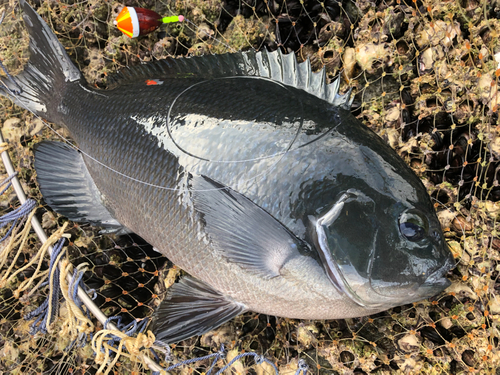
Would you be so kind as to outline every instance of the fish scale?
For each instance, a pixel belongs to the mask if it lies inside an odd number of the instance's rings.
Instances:
[[[409,167],[378,136],[355,119],[348,110],[351,100],[338,94],[338,81],[326,86],[324,72],[312,73],[309,62],[298,64],[293,55],[264,51],[166,60],[128,68],[109,79],[113,82],[108,90],[90,88],[46,24],[24,0],[20,1],[30,36],[30,61],[22,73],[0,90],[15,103],[68,129],[81,153],[59,142],[41,142],[35,148],[35,167],[41,192],[49,207],[72,220],[86,221],[114,232],[134,231],[189,274],[170,288],[167,296],[154,314],[152,327],[157,339],[170,343],[209,331],[245,311],[305,319],[332,319],[363,316],[432,296],[450,285],[445,275],[454,263],[425,187]],[[18,86],[23,90],[17,95],[8,89]]]
[[[172,191],[145,186],[126,177],[120,176],[95,162],[87,161],[87,166],[98,188],[105,197],[106,204],[116,219],[134,232],[138,233],[175,263],[192,275],[204,280],[217,289],[223,290],[234,299],[242,302],[251,309],[276,315],[303,316],[308,317],[307,309],[310,304],[318,301],[317,294],[321,296],[336,293],[335,289],[330,284],[321,285],[318,291],[312,289],[294,288],[295,284],[309,280],[294,280],[290,283],[285,283],[283,279],[266,281],[266,291],[269,283],[276,284],[269,289],[278,291],[274,293],[262,293],[259,287],[260,280],[253,275],[244,272],[236,265],[220,261],[220,256],[210,250],[203,238],[199,238],[202,231],[194,227],[183,224],[192,220],[190,210],[179,205],[181,191]],[[122,100],[122,91],[106,92],[109,98],[106,100],[96,95],[86,98],[85,107],[74,112],[73,108],[61,121],[69,129],[80,149],[98,159],[104,158],[107,167],[120,171],[126,171],[129,177],[173,189],[178,189],[180,181],[172,178],[177,175],[179,164],[174,156],[163,148],[134,121],[130,121],[130,114],[142,114],[149,97],[146,95],[130,104],[125,111],[121,109],[122,122],[113,121],[113,116],[99,118],[103,126],[86,118],[90,108],[99,111],[99,107],[106,107],[110,115]],[[227,179],[240,180],[240,174],[226,174],[227,178],[223,179],[224,170],[218,164],[210,163],[201,167],[200,163],[194,168],[193,173],[208,173],[229,186],[233,184]],[[318,311],[310,318],[319,318],[339,312],[338,307],[330,303],[323,306],[324,312]],[[169,85],[165,81],[163,98],[165,103],[183,88],[175,88],[173,96],[168,89]],[[76,93],[67,93],[63,96],[69,98],[67,107],[72,100],[82,96],[78,86],[70,86]],[[89,128],[88,123],[93,129],[92,136],[104,141],[96,146],[82,130]],[[135,162],[135,167],[133,171],[126,169],[122,161],[124,155]],[[149,227],[149,222],[142,219],[145,215],[154,218],[154,228]],[[258,309],[259,306],[272,304],[274,308],[268,310]],[[163,172],[156,180],[151,179],[159,169]],[[133,148],[129,147],[131,140],[140,140]],[[157,163],[150,163],[151,155],[156,155]],[[262,199],[268,202],[272,197],[264,195]],[[282,305],[276,303],[277,298],[284,299]],[[294,300],[292,310],[289,304],[290,298]],[[168,108],[168,104],[162,104],[163,109]],[[164,207],[169,207],[166,217]],[[165,238],[169,238],[169,243],[165,245]],[[268,203],[270,212],[273,205]],[[304,168],[310,163],[303,163]],[[285,176],[289,171],[283,170]],[[166,228],[159,231],[157,227]],[[219,275],[230,275],[223,278]],[[172,222],[179,224],[172,226]],[[311,292],[315,297],[311,298]]]
[[[217,256],[212,256],[203,239],[199,239],[200,230],[184,224],[172,226],[172,222],[177,223],[190,222],[192,214],[189,209],[179,205],[181,191],[172,191],[146,186],[127,177],[119,176],[100,164],[87,160],[86,164],[100,192],[105,196],[106,205],[118,220],[134,232],[139,233],[150,243],[186,271],[207,281],[218,289],[226,290],[234,287],[236,299],[241,294],[246,296],[244,303],[250,306],[257,306],[265,301],[262,294],[258,291],[258,282],[248,282],[253,275],[245,275],[246,281],[235,289],[233,284],[239,279],[242,272],[237,266],[220,262]],[[111,109],[118,106],[112,102],[121,100],[119,92],[114,100],[110,92],[109,101],[96,100],[86,102],[86,107],[74,113],[70,112],[62,121],[74,136],[75,141],[84,152],[92,155],[99,160],[102,154],[105,158],[107,167],[124,172],[123,155],[135,161],[135,170],[142,173],[129,173],[130,177],[173,189],[179,189],[179,181],[173,178],[177,173],[179,166],[175,157],[162,148],[158,147],[156,140],[152,138],[132,120],[115,123],[111,129],[105,125],[113,121],[101,116],[102,126],[85,118],[89,107],[97,109],[101,106]],[[113,140],[113,142],[95,145],[86,141],[88,134],[82,133],[80,129],[88,129],[81,124],[94,124],[92,132],[96,138],[103,140]],[[137,101],[127,108],[131,113],[138,114],[143,105]],[[148,228],[148,221],[142,219],[145,214],[153,218],[156,228]],[[299,307],[302,311],[309,303],[306,298],[309,291],[302,296],[305,303]],[[131,139],[142,140],[131,149],[128,145]],[[218,277],[214,278],[210,275],[223,275],[231,272],[231,276],[225,279]],[[289,290],[289,294],[297,296],[298,291],[286,287],[281,289]],[[155,180],[150,178],[160,169],[163,173]],[[149,162],[151,155],[155,155],[159,162],[153,163]],[[282,291],[268,298],[272,299],[285,295]],[[78,92],[72,95],[68,93],[65,97],[80,97]],[[197,259],[199,254],[206,255],[206,258]],[[166,216],[164,207],[170,207]],[[170,239],[169,244],[164,243],[165,238]],[[167,229],[158,231],[157,226]],[[133,221],[134,217],[141,220]],[[164,157],[157,157],[164,153]],[[284,310],[277,313],[283,314]]]

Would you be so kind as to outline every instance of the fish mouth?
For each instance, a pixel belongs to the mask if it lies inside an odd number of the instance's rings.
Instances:
[[[405,294],[392,297],[378,291],[376,287],[372,287],[373,292],[387,299],[389,303],[393,302],[396,304],[394,305],[420,301],[437,295],[451,285],[451,281],[446,278],[446,274],[457,265],[456,264],[451,256],[446,259],[444,264],[428,276],[423,283],[420,284],[416,283],[405,288]]]
[[[445,261],[443,265],[434,271],[427,277],[423,283],[415,282],[411,284],[403,285],[399,283],[385,283],[385,285],[376,285],[371,278],[367,279],[362,278],[365,282],[351,284],[344,274],[344,272],[348,272],[345,265],[342,270],[329,253],[322,251],[321,246],[327,245],[321,235],[318,236],[316,246],[320,249],[319,253],[325,267],[326,274],[336,289],[347,297],[353,302],[359,306],[368,309],[385,309],[407,303],[414,302],[432,297],[438,294],[451,285],[451,282],[445,276],[456,264],[451,254]],[[404,288],[404,293],[398,292],[391,295],[390,291],[393,290]],[[355,274],[355,269],[352,267],[350,274]],[[377,301],[372,299],[375,295],[379,297]]]
[[[456,266],[454,259],[450,255],[446,260],[445,264],[431,274],[420,287],[419,289],[423,291],[428,290],[428,296],[422,298],[428,298],[433,296],[445,289],[451,285],[451,281],[444,276],[452,269]]]

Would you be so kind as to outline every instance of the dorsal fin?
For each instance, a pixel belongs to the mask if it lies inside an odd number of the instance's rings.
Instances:
[[[312,72],[309,60],[298,64],[294,53],[284,54],[279,50],[268,52],[264,50],[260,52],[251,51],[229,54],[200,56],[176,59],[165,59],[124,69],[110,77],[110,88],[129,83],[134,83],[140,80],[185,77],[195,77],[201,79],[209,79],[234,76],[250,76],[267,78],[284,84],[304,90],[311,94],[338,106],[349,109],[352,103],[350,91],[344,95],[338,95],[340,83],[338,78],[330,84],[326,84],[326,76],[324,68],[317,72]]]

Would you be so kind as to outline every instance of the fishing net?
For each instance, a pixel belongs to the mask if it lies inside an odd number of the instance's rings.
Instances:
[[[310,374],[454,373],[499,373],[499,302],[500,240],[497,220],[500,214],[498,171],[500,167],[499,105],[500,47],[500,2],[483,0],[415,1],[221,0],[131,0],[125,4],[103,0],[34,2],[37,12],[42,15],[90,83],[105,88],[110,74],[123,67],[157,59],[256,49],[280,50],[295,53],[299,61],[310,60],[314,70],[325,68],[328,79],[342,78],[341,91],[354,90],[353,113],[391,145],[422,179],[433,201],[458,266],[447,276],[454,283],[445,292],[429,300],[399,307],[367,318],[327,321],[301,321],[248,313],[199,338],[193,338],[172,346],[171,358],[176,362],[215,353],[225,344],[228,357],[217,360],[217,370],[238,354],[256,352],[276,364],[282,374],[294,374],[304,360]],[[123,324],[149,317],[180,271],[135,235],[116,237],[100,234],[99,229],[69,223],[67,256],[73,267],[87,263],[82,281],[95,291],[95,302],[107,316],[121,317]],[[34,373],[68,373],[95,374],[99,368],[89,342],[77,346],[55,328],[53,333],[30,335],[30,323],[22,317],[40,305],[48,295],[47,286],[16,296],[18,285],[35,274],[32,266],[0,289],[0,372],[15,374]],[[32,167],[33,145],[43,139],[55,139],[55,135],[37,119],[2,98],[3,132],[10,142],[10,152],[26,193],[40,204],[36,214],[50,234],[66,221],[49,211],[38,192]],[[10,74],[15,74],[27,60],[27,35],[15,0],[5,2],[6,16],[0,28],[0,55]],[[114,28],[112,22],[124,5],[150,8],[165,16],[183,14],[187,21],[162,26],[157,32],[132,40]],[[255,365],[253,358],[241,358],[227,373],[256,374],[273,373],[271,366]],[[28,263],[41,246],[36,237],[31,233],[11,272]],[[149,373],[140,363],[121,356],[113,368],[114,374]],[[196,374],[207,372],[213,359],[205,359],[174,371]],[[11,189],[1,196],[0,208],[5,214],[20,205]],[[45,255],[40,272],[50,269],[50,259]],[[103,327],[95,321],[94,334]],[[6,272],[9,262],[2,267],[0,276]],[[60,310],[68,309],[63,301]]]

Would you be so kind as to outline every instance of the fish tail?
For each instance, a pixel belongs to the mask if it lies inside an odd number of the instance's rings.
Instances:
[[[1,77],[0,94],[8,97],[16,104],[36,114],[53,121],[66,86],[70,83],[81,80],[81,73],[71,61],[65,50],[49,27],[25,0],[19,0],[20,4],[23,10],[23,17],[30,36],[29,48],[30,58],[23,71],[16,76]]]

